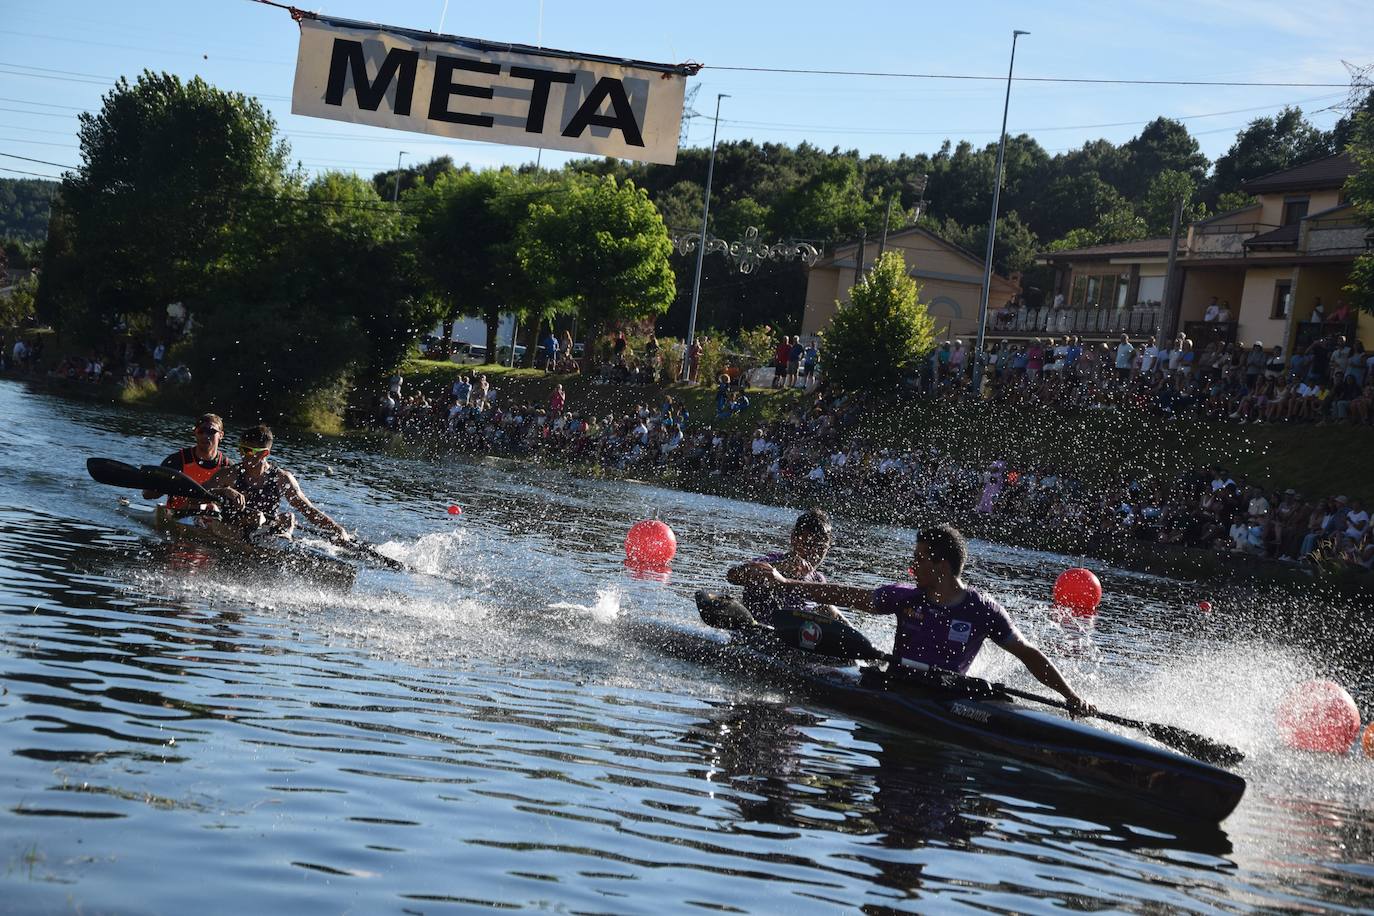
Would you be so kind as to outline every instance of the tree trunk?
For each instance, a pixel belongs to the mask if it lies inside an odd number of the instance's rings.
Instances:
[[[539,349],[540,341],[540,335],[543,325],[543,318],[537,315],[532,317],[526,326],[529,333],[526,344],[526,351],[521,362],[522,368],[533,368],[535,364],[535,359]]]
[[[500,324],[500,310],[487,311],[484,316],[486,324],[486,349],[485,364],[493,364],[497,362],[498,335]]]
[[[454,316],[451,314],[444,318],[441,324],[441,341],[439,351],[442,359],[447,360],[451,357],[452,351],[452,339],[454,324]]]

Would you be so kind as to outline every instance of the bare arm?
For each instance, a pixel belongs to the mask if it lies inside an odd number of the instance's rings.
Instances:
[[[282,471],[287,483],[285,497],[288,503],[300,511],[315,525],[322,529],[333,533],[337,538],[345,540],[349,539],[348,532],[325,513],[320,510],[303,494],[295,477],[290,472]]]
[[[769,564],[761,562],[750,562],[733,567],[727,574],[727,581],[737,585],[754,584],[768,588],[783,589],[818,605],[834,605],[867,612],[873,612],[873,592],[870,588],[847,586],[817,582],[808,582],[788,579]]]
[[[1001,647],[1018,658],[1031,674],[1043,684],[1061,694],[1075,711],[1080,710],[1092,711],[1092,707],[1088,704],[1073,690],[1053,663],[1037,647],[1019,640]]]

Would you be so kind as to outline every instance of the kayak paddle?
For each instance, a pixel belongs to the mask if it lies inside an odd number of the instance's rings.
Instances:
[[[409,571],[409,567],[400,561],[381,553],[377,547],[354,536],[348,541],[332,539],[330,541],[343,550],[364,557],[390,569],[401,571]]]
[[[1244,760],[1245,756],[1239,749],[1180,727],[1144,721],[1095,710],[1090,712],[1074,709],[1066,701],[1012,688],[999,682],[993,682],[929,666],[904,662],[902,667],[927,672],[938,678],[941,686],[953,689],[985,689],[990,688],[1006,695],[1066,710],[1076,715],[1093,717],[1144,732],[1160,742],[1204,762],[1222,766],[1235,766]]]
[[[89,458],[87,462],[88,473],[93,479],[102,484],[131,489],[154,490],[165,494],[210,502],[215,501],[213,496],[199,484],[183,473],[174,469],[155,465],[135,466],[107,458]]]
[[[1002,684],[925,665],[903,664],[904,669],[926,672],[938,679],[940,686],[984,698],[1000,694],[1059,708],[1076,715],[1090,716],[1142,731],[1161,743],[1204,762],[1221,766],[1234,766],[1244,760],[1244,753],[1236,748],[1179,727],[1128,718],[1095,710],[1091,712],[1072,708],[1066,701],[1019,690]],[[699,614],[705,623],[718,629],[777,633],[776,629],[757,621],[742,603],[727,596],[714,596],[703,591],[696,594]],[[888,662],[890,666],[898,664],[892,655],[875,650],[865,637],[855,632],[864,645],[850,644],[828,645],[823,637],[811,651],[815,654],[841,658],[877,658]],[[779,639],[787,646],[792,641]]]

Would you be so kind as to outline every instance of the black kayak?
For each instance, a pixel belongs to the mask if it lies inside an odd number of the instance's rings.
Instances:
[[[981,697],[966,690],[951,690],[900,669],[894,671],[837,662],[784,643],[766,630],[730,632],[711,631],[704,651],[692,653],[698,660],[805,695],[825,706],[886,727],[908,731],[954,745],[1007,757],[1121,792],[1127,799],[1175,815],[1217,823],[1234,811],[1247,786],[1240,775],[1168,749],[1111,732],[1048,709],[1035,708],[988,689]],[[716,597],[698,592],[698,604],[709,621],[704,603]],[[976,679],[960,679],[993,687]]]

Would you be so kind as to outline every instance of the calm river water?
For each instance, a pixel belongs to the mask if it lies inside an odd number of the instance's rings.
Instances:
[[[246,579],[162,541],[116,510],[117,493],[86,477],[87,456],[153,463],[187,441],[190,421],[76,404],[0,381],[0,758],[0,912],[236,913],[457,912],[484,908],[626,913],[870,910],[1041,912],[1070,910],[1356,912],[1374,908],[1374,761],[1301,755],[1278,747],[1270,722],[1285,688],[1333,667],[1316,617],[1301,634],[1263,624],[1268,610],[1206,594],[1194,585],[1104,570],[1108,601],[1093,633],[1064,633],[1042,604],[1065,558],[976,544],[972,579],[991,588],[1101,708],[1191,727],[1245,748],[1250,791],[1221,828],[1183,828],[1135,819],[1103,792],[857,721],[667,655],[626,623],[645,620],[699,630],[689,596],[700,585],[719,585],[725,565],[778,546],[792,512],[636,485],[579,480],[545,469],[458,460],[430,463],[285,436],[277,455],[325,510],[429,575],[364,570],[351,592]],[[912,533],[841,521],[831,576],[869,583],[904,571]],[[658,515],[674,526],[682,546],[669,582],[635,577],[622,568],[620,542],[633,520]],[[1368,632],[1341,638],[1358,653],[1345,670],[1369,712]],[[989,648],[978,672],[1015,679],[999,652]],[[1218,598],[1213,616],[1196,612],[1199,597]],[[891,633],[875,620],[864,627],[882,644]]]

